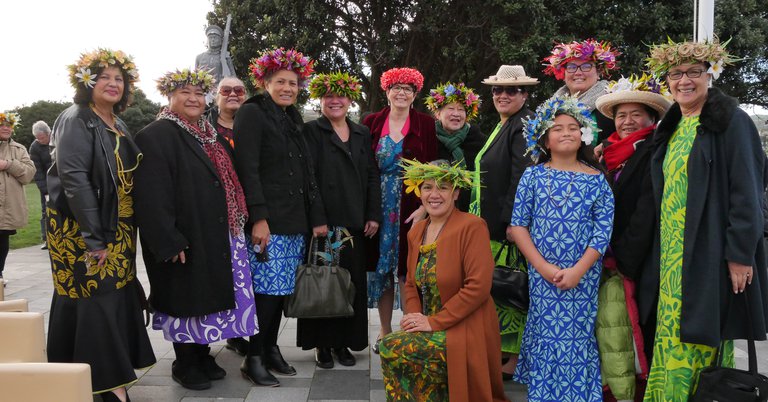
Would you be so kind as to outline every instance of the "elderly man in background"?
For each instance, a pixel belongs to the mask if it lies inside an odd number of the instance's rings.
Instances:
[[[47,172],[52,163],[50,153],[49,143],[51,130],[45,121],[40,120],[34,123],[32,127],[32,132],[35,138],[29,149],[29,155],[35,166],[36,170],[34,180],[40,192],[41,214],[40,225],[41,223],[41,236],[42,244],[41,249],[47,249],[45,224],[46,216],[46,201],[48,193],[47,186]]]

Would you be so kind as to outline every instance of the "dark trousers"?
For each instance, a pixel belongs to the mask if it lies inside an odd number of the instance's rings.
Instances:
[[[0,277],[2,277],[5,263],[9,250],[9,238],[11,234],[11,231],[0,231]],[[1,282],[0,286],[2,286]]]
[[[41,212],[40,227],[41,225],[41,239],[44,244],[46,241],[46,216],[47,218],[46,209],[46,204],[45,195],[41,190],[40,194]]]
[[[268,351],[273,347],[277,345],[277,340],[282,314],[283,301],[285,296],[278,296],[255,294],[254,297],[257,306],[257,315],[260,332],[250,337],[249,356],[261,356],[263,352]]]

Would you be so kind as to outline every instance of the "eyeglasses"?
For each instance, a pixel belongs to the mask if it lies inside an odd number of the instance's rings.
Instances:
[[[497,96],[503,94],[501,93],[506,93],[507,95],[512,96],[516,95],[518,93],[522,93],[526,91],[523,88],[514,86],[493,86],[491,89],[492,94]]]
[[[592,63],[584,63],[580,65],[578,65],[574,63],[567,63],[565,67],[565,70],[570,73],[574,73],[578,70],[581,70],[583,72],[587,72],[591,71],[593,67],[594,67]]]
[[[390,86],[390,90],[396,93],[398,92],[402,92],[407,95],[413,94],[414,92],[414,88],[410,86],[406,85],[395,85],[391,87]]]
[[[667,78],[674,81],[679,80],[685,75],[691,78],[699,78],[706,71],[702,69],[694,69],[696,68],[685,71],[677,71],[679,70],[672,71],[667,74]]]
[[[224,86],[219,89],[219,93],[224,96],[228,96],[233,92],[238,96],[243,96],[245,93],[245,88],[241,86],[232,87]]]

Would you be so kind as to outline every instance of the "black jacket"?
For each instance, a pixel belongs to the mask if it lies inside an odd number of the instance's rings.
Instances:
[[[460,145],[464,155],[467,169],[474,172],[475,158],[485,143],[488,137],[481,132],[479,126],[471,124],[464,142]],[[456,202],[456,206],[463,211],[467,213],[470,201],[471,190],[461,190],[459,198]],[[437,158],[447,160],[455,164],[451,154],[442,142],[438,141]]]
[[[717,346],[722,339],[744,339],[747,335],[744,297],[733,295],[727,261],[753,266],[754,278],[748,292],[752,315],[753,330],[756,340],[766,339],[768,284],[761,204],[764,190],[763,174],[765,159],[756,127],[748,115],[738,107],[737,99],[724,95],[719,89],[711,88],[700,115],[700,123],[687,162],[688,182],[682,275],[682,296],[680,338],[683,342]],[[664,183],[663,164],[669,140],[681,119],[681,111],[678,104],[674,104],[659,125],[655,138],[651,169],[656,210],[655,239],[651,259],[653,266],[651,271],[643,275],[638,291],[641,319],[657,313],[656,297],[659,289],[659,261],[660,253],[659,220]]]
[[[36,170],[34,180],[38,188],[43,195],[47,194],[47,172],[52,164],[49,145],[44,145],[35,140],[34,140],[30,146],[29,151],[30,158],[34,163]]]
[[[309,233],[313,227],[325,224],[323,203],[320,198],[306,141],[301,131],[302,120],[295,106],[289,106],[284,110],[274,103],[268,94],[261,94],[250,98],[241,107],[235,117],[234,125],[235,141],[235,166],[246,196],[250,224],[266,218],[271,234],[292,234]]]
[[[91,251],[105,249],[107,244],[114,241],[118,223],[117,166],[114,152],[115,146],[115,134],[109,132],[101,119],[88,107],[75,104],[68,108],[58,116],[54,124],[51,141],[54,147],[52,158],[53,163],[48,173],[47,181],[49,197],[49,204],[65,216],[73,217],[78,223],[86,244],[87,249]],[[134,155],[139,153],[138,149],[131,139],[126,136],[121,141],[121,146],[131,147]],[[115,125],[122,133],[127,134],[127,126],[118,118]],[[123,161],[126,167],[133,166],[136,161]]]
[[[371,137],[369,128],[346,119],[351,133],[347,144],[343,143],[333,129],[329,120],[322,115],[319,119],[306,123],[303,130],[312,152],[316,176],[325,210],[325,217],[329,225],[346,227],[351,230],[363,230],[366,221],[381,221],[381,194],[379,170],[371,146]]]
[[[213,313],[234,307],[233,283],[226,196],[215,168],[199,142],[175,123],[168,120],[158,120],[143,128],[134,138],[143,151],[144,157],[135,174],[134,202],[144,260],[151,285],[150,303],[157,310],[179,318]],[[186,254],[186,263],[169,261],[182,251]]]
[[[506,239],[506,228],[510,224],[517,186],[525,168],[531,164],[531,159],[525,155],[527,146],[523,133],[524,124],[521,120],[534,114],[528,109],[524,107],[508,119],[484,154],[480,162],[481,180],[483,188],[481,190],[481,215],[488,225],[491,240],[500,241]]]

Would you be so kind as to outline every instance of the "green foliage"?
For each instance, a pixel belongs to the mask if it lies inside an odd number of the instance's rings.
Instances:
[[[29,212],[27,225],[17,230],[17,234],[10,237],[10,249],[15,249],[42,244],[41,237],[41,228],[40,223],[41,213],[40,194],[36,184],[33,182],[24,186],[26,201]]]
[[[248,60],[264,49],[278,46],[293,47],[317,59],[316,69],[320,72],[347,71],[361,78],[364,94],[360,104],[363,111],[377,111],[386,101],[378,85],[380,73],[391,67],[404,66],[418,68],[425,77],[425,91],[444,81],[464,81],[485,99],[482,109],[481,125],[486,127],[498,121],[488,89],[479,81],[496,72],[500,64],[522,64],[529,76],[538,77],[542,82],[531,95],[529,102],[531,108],[550,96],[561,84],[551,77],[543,77],[541,61],[549,52],[555,41],[594,38],[613,42],[623,54],[619,59],[622,75],[641,73],[649,44],[665,41],[668,36],[675,40],[690,39],[693,23],[693,7],[691,2],[672,2],[657,0],[560,0],[491,0],[480,2],[469,0],[349,0],[214,0],[214,10],[208,16],[209,21],[223,26],[227,13],[233,14],[230,48],[238,77],[247,77]],[[725,70],[716,85],[743,102],[768,106],[768,0],[716,1],[716,31],[723,41],[733,36],[729,51],[745,60]],[[416,100],[417,107],[423,107],[421,99]]]
[[[20,114],[21,121],[21,125],[17,125],[14,129],[13,139],[22,144],[27,148],[35,140],[31,130],[34,123],[40,120],[44,121],[52,128],[56,117],[64,110],[72,104],[69,102],[64,102],[46,101],[41,100],[35,102],[28,106],[17,107],[14,111]]]
[[[141,89],[137,88],[133,95],[133,103],[119,116],[127,125],[130,133],[134,134],[150,123],[154,121],[161,107],[159,104],[155,103],[148,99]]]

